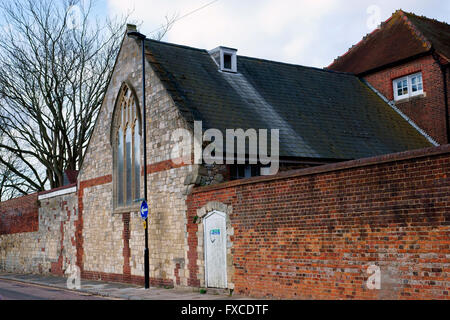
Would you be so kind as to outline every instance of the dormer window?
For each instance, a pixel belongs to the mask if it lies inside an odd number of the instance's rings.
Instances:
[[[231,70],[232,70],[232,55],[230,54],[224,54],[224,69]]]
[[[393,80],[394,92],[394,97],[396,101],[416,96],[424,93],[423,88],[423,84],[422,73],[418,73],[411,75]]]
[[[218,66],[220,71],[227,72],[237,73],[237,50],[235,49],[223,47],[219,47],[215,49],[214,49],[209,52],[211,56]]]

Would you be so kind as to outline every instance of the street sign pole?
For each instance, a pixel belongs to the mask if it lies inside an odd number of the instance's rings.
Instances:
[[[147,168],[147,133],[146,110],[146,87],[145,64],[145,36],[141,37],[142,43],[142,79],[143,101],[143,140],[144,146],[143,150],[144,154],[144,198],[146,203],[148,203]],[[145,285],[145,289],[150,289],[149,272],[149,258],[148,235],[148,215],[145,220],[145,239],[144,262]]]
[[[128,32],[128,36],[136,39],[141,40],[142,46],[142,111],[143,133],[143,141],[144,163],[144,200],[147,205],[148,201],[147,170],[147,132],[146,109],[146,91],[145,50],[145,44],[146,36],[136,31]],[[149,258],[148,235],[148,215],[145,220],[145,239],[144,262],[145,285],[145,289],[150,289],[149,264]]]

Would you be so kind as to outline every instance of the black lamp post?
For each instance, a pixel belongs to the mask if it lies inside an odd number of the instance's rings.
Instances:
[[[143,97],[142,95],[143,105],[142,107],[143,111],[142,115],[143,125],[143,133],[144,171],[144,199],[147,204],[148,202],[147,170],[147,138],[146,105],[146,88],[145,65],[145,44],[146,36],[136,31],[132,31],[127,34],[128,36],[137,40],[141,40],[142,46],[142,85]],[[145,289],[150,289],[149,272],[149,258],[148,235],[148,216],[145,221],[145,241],[144,262],[145,284]]]

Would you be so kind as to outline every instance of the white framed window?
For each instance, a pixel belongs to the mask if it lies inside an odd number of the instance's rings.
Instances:
[[[423,82],[422,73],[417,73],[408,76],[393,80],[394,97],[396,101],[415,96],[423,94]]]

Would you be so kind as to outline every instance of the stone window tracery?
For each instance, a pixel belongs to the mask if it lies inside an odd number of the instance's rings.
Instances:
[[[141,127],[139,107],[134,93],[127,85],[123,85],[119,95],[115,113],[115,125],[113,147],[114,151],[115,201],[115,208],[121,208],[135,206],[137,201],[140,197],[141,169]]]

